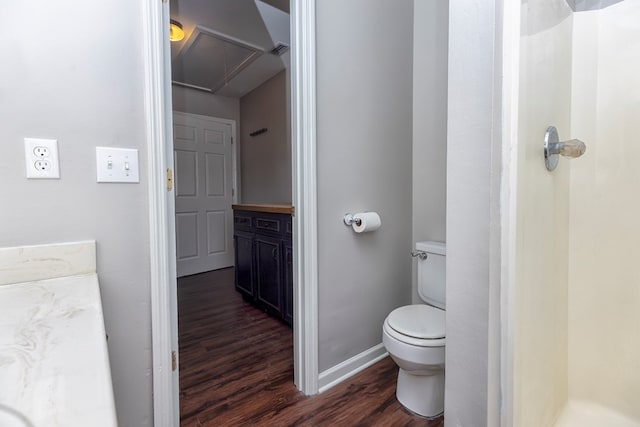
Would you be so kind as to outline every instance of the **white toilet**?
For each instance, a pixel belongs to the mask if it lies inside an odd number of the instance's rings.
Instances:
[[[421,298],[427,304],[417,304],[400,307],[391,312],[385,320],[383,327],[383,343],[392,358],[399,367],[396,395],[399,402],[410,411],[419,415],[431,418],[441,415],[444,409],[445,339],[445,259],[446,249],[445,244],[440,242],[427,241],[415,243],[418,256],[418,292]]]

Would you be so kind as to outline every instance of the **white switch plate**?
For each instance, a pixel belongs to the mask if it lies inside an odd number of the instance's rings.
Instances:
[[[60,179],[60,174],[58,148],[57,140],[53,139],[24,138],[26,177],[30,179]]]
[[[96,147],[97,182],[114,182],[135,183],[139,183],[139,174],[138,153],[137,149],[116,148],[108,147]]]

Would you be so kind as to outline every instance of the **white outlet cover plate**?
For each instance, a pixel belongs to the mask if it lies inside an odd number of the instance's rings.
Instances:
[[[114,182],[125,183],[139,183],[139,173],[138,150],[134,149],[106,147],[96,147],[96,158],[97,182],[102,183]]]
[[[60,179],[60,170],[57,140],[53,139],[29,138],[24,138],[26,177],[29,179]]]

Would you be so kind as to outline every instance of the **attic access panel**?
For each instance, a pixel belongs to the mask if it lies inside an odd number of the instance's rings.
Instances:
[[[201,26],[196,26],[191,35],[172,64],[173,83],[214,93],[223,87],[236,75],[264,53],[261,48]]]

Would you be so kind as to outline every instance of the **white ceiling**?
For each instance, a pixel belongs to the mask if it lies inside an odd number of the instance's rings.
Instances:
[[[181,42],[171,42],[172,71],[175,81],[197,86],[211,86],[203,89],[213,91],[219,86],[214,81],[220,82],[213,75],[227,74],[226,83],[215,94],[233,97],[241,97],[287,67],[289,63],[289,53],[279,56],[268,53],[278,43],[289,45],[289,29],[288,0],[171,0],[171,18],[182,23],[186,36]],[[198,48],[208,43],[194,43],[195,37],[203,32],[209,34],[219,33],[223,38],[230,39],[237,44],[254,46],[259,51],[254,60],[235,75],[228,75],[228,64],[214,53],[221,50]],[[210,82],[203,84],[207,75],[212,75]]]

